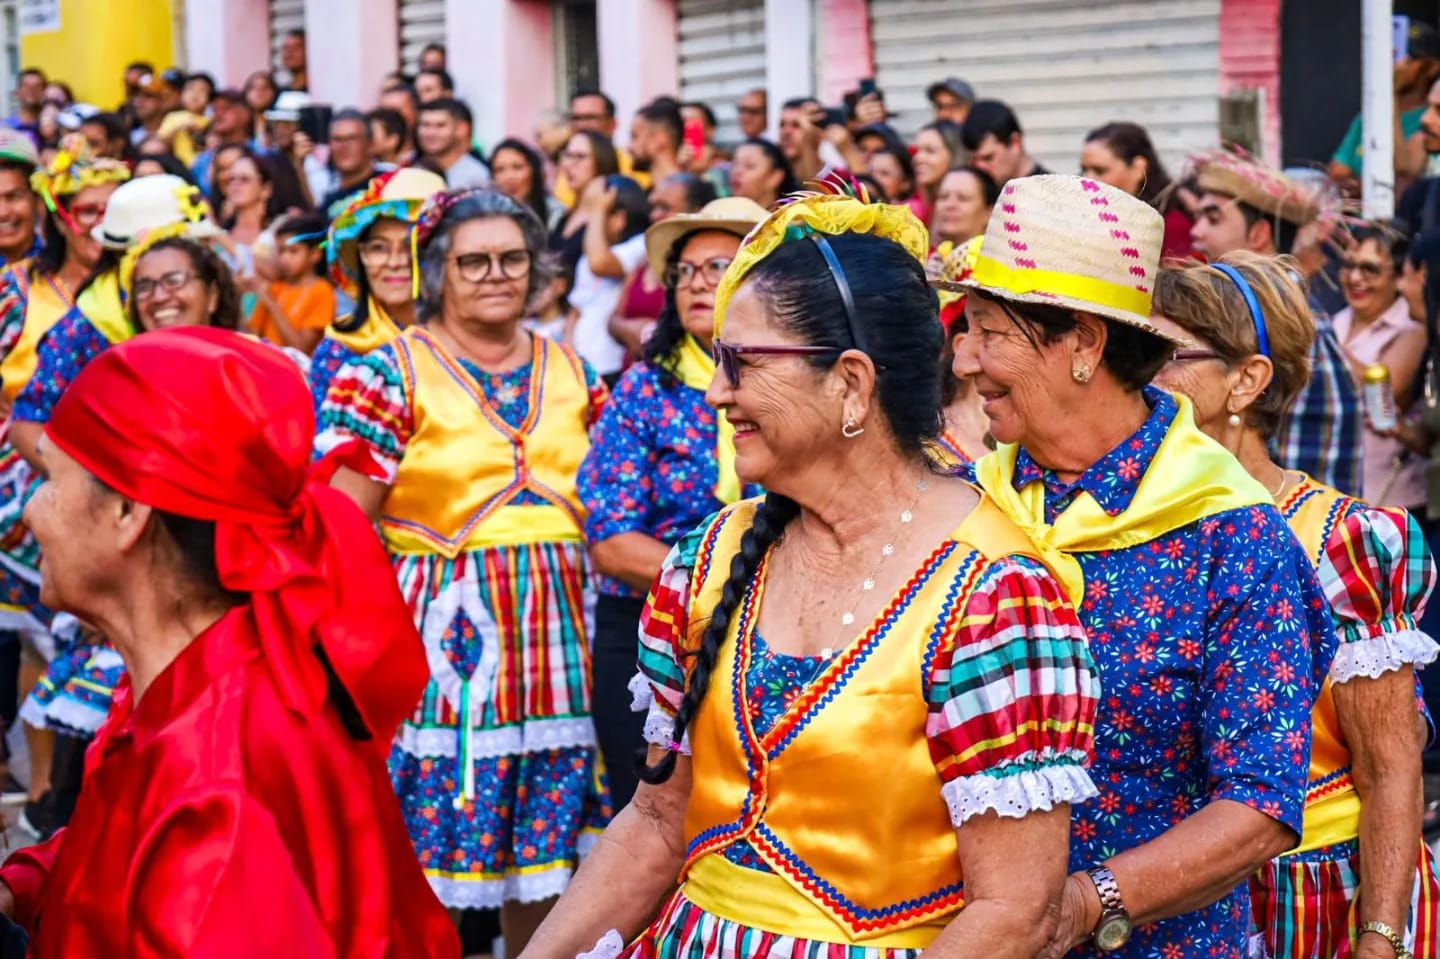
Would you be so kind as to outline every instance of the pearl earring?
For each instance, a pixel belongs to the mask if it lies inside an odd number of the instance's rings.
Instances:
[[[1233,428],[1238,428],[1242,426],[1242,417],[1237,413],[1231,413],[1228,418],[1229,425]]]
[[[1090,379],[1092,375],[1092,370],[1089,364],[1082,363],[1075,366],[1072,370],[1072,378],[1079,383],[1087,383]]]

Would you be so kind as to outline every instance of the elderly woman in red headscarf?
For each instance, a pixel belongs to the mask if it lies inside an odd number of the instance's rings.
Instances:
[[[460,952],[452,926],[416,862],[382,759],[394,732],[423,689],[428,674],[421,646],[387,561],[364,516],[346,497],[307,477],[315,420],[306,384],[285,355],[226,330],[187,328],[154,332],[107,350],[86,367],[56,406],[38,446],[49,478],[29,503],[25,517],[42,546],[42,601],[91,623],[112,641],[128,667],[109,720],[89,752],[87,775],[71,824],[44,845],[20,851],[0,869],[0,908],[32,934],[32,957],[156,956],[454,957]]]

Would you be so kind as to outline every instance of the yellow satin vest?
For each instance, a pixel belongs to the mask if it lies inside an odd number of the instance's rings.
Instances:
[[[956,837],[926,737],[927,704],[922,683],[932,637],[954,631],[975,584],[993,559],[1010,554],[1036,555],[1030,541],[986,497],[930,558],[864,635],[837,656],[763,737],[755,735],[746,703],[746,678],[766,576],[763,563],[735,616],[690,732],[694,780],[685,818],[687,858],[682,875],[685,897],[712,914],[777,934],[821,941],[901,948],[925,948],[964,904]],[[722,511],[705,534],[692,575],[689,646],[697,648],[759,500],[748,500]],[[717,853],[743,838],[774,871],[773,875],[734,865]]]
[[[19,339],[0,365],[0,379],[4,395],[12,403],[32,378],[38,363],[37,351],[40,340],[73,306],[73,302],[63,290],[42,276],[32,284],[30,280],[31,262],[27,260],[11,267],[14,282],[21,298],[25,301],[24,321]]]
[[[512,428],[491,408],[479,383],[422,327],[411,327],[394,341],[414,430],[383,508],[381,528],[391,553],[440,554],[452,559],[463,552],[492,546],[583,541],[584,510],[576,490],[576,475],[589,446],[587,426],[591,400],[580,360],[567,349],[542,337],[534,337],[528,418],[518,431]],[[513,505],[522,490],[542,497],[549,505]]]
[[[380,347],[390,343],[400,336],[402,329],[372,296],[368,301],[367,319],[358,329],[351,331],[339,331],[333,323],[326,333],[326,337],[340,343],[358,355],[365,355]]]
[[[1290,854],[1308,851],[1359,838],[1361,801],[1350,773],[1351,755],[1336,713],[1331,681],[1327,678],[1312,710],[1312,746],[1301,841]],[[1336,524],[1358,501],[1308,478],[1306,484],[1292,493],[1282,511],[1289,526],[1317,569]]]

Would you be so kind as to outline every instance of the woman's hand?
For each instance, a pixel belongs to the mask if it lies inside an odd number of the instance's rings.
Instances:
[[[593,216],[597,214],[602,217],[613,208],[616,197],[616,190],[609,186],[605,177],[596,177],[587,184],[582,193],[578,205],[581,210]]]
[[[858,98],[855,108],[855,117],[857,122],[862,125],[881,123],[885,121],[885,107],[883,101],[877,92]]]
[[[1071,875],[1067,879],[1061,901],[1058,923],[1050,940],[1036,959],[1059,959],[1088,938],[1098,920],[1098,908],[1092,907],[1091,900],[1098,906],[1098,898],[1094,892],[1094,885],[1084,875]]]

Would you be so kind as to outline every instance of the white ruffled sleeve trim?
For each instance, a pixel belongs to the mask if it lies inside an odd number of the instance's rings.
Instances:
[[[1097,796],[1098,792],[1087,772],[1077,759],[1058,758],[1049,764],[1035,766],[1005,775],[993,775],[1005,768],[960,778],[944,784],[942,792],[950,811],[952,823],[957,829],[972,817],[993,809],[1000,817],[1019,818],[1036,811],[1047,811],[1062,803],[1075,804]]]
[[[602,936],[591,950],[578,954],[575,959],[617,959],[625,949],[626,944],[617,930],[611,929]]]
[[[1407,665],[1421,667],[1434,661],[1440,654],[1440,646],[1430,636],[1416,629],[1403,629],[1373,637],[1340,644],[1331,665],[1330,676],[1333,683],[1343,683],[1358,677],[1374,679],[1388,672],[1397,670]]]
[[[643,672],[638,672],[628,681],[627,688],[632,695],[631,712],[643,712],[649,709],[655,701],[653,685]]]
[[[665,709],[659,701],[651,702],[644,724],[642,734],[645,741],[650,744],[668,748],[674,740],[675,717]],[[688,731],[680,742],[680,752],[685,755],[691,755]]]

